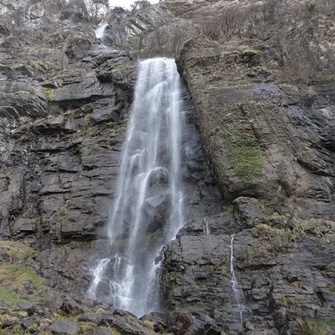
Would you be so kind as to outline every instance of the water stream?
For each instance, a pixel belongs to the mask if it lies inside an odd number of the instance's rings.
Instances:
[[[92,298],[97,298],[100,283],[106,280],[106,272],[108,267],[109,291],[103,300],[108,300],[117,308],[125,309],[139,316],[159,308],[159,282],[160,262],[157,258],[163,246],[174,238],[183,224],[183,202],[182,181],[180,176],[182,117],[182,105],[180,79],[174,60],[162,58],[139,61],[134,101],[129,121],[126,139],[123,149],[121,166],[114,198],[114,204],[110,214],[108,226],[108,236],[110,243],[110,258],[100,260],[92,270],[93,279],[87,294]]]
[[[234,259],[234,235],[231,236],[230,251],[230,268],[231,280],[232,288],[234,292],[235,300],[238,306],[238,310],[241,326],[243,323],[243,314],[246,309],[245,305],[244,304],[244,298],[243,293],[235,274]]]
[[[203,221],[203,230],[205,235],[209,235],[211,234],[211,230],[209,222],[207,218],[204,218]]]
[[[101,39],[103,38],[104,34],[104,32],[106,28],[108,25],[108,23],[106,23],[101,25],[95,30],[95,32],[96,38]]]

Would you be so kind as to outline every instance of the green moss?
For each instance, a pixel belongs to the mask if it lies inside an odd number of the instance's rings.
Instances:
[[[298,318],[297,321],[298,324],[300,329],[300,334],[307,335],[325,335],[327,334],[329,329],[333,327],[335,327],[335,322],[330,322],[322,320],[309,318],[303,318],[305,319]]]
[[[118,329],[114,328],[111,328],[110,330],[110,334],[113,335],[121,335],[121,333]]]
[[[85,334],[86,334],[94,329],[95,326],[93,324],[86,322],[78,322],[78,324],[80,328],[80,333]]]
[[[306,8],[308,12],[308,13],[313,14],[316,10],[316,4],[314,3],[306,3]]]
[[[20,301],[22,301],[22,299],[20,299],[18,295],[5,289],[0,287],[0,301],[2,301],[10,305],[12,305]]]
[[[153,329],[154,327],[154,325],[152,321],[146,320],[144,322],[143,320],[143,324],[146,328],[150,329]]]
[[[35,224],[36,231],[38,236],[41,236],[42,234],[42,222],[43,224],[42,217],[40,216],[38,217],[37,218]]]
[[[233,216],[233,208],[234,210],[233,205],[229,205],[227,206],[226,207],[226,213],[231,216],[232,214]]]
[[[252,181],[256,180],[260,177],[262,170],[261,158],[260,151],[257,141],[252,137],[242,136],[230,135],[225,137],[225,144],[227,148],[228,154],[228,159],[232,168],[234,169],[239,177],[247,181]]]
[[[284,295],[281,299],[280,305],[283,307],[286,307],[284,308],[288,307],[288,303],[286,298]]]
[[[16,327],[9,329],[11,330],[0,329],[0,335],[26,335],[30,333],[28,332],[19,326],[14,326]]]
[[[8,254],[11,257],[15,257],[21,260],[24,260],[32,256],[36,251],[32,248],[22,243],[14,241],[1,241],[0,244],[0,252]]]
[[[47,88],[44,88],[44,93],[47,98],[49,101],[53,101],[54,99],[54,90],[50,88],[45,87]]]
[[[257,248],[250,246],[249,246],[245,249],[246,251],[246,259],[248,266],[250,266],[253,260],[257,254],[258,251]]]
[[[141,35],[140,34],[138,46],[138,51],[141,51],[143,47],[143,36]]]
[[[327,287],[328,290],[332,292],[335,292],[335,285],[331,284],[330,283]]]
[[[294,299],[289,297],[288,296],[287,301],[288,306],[295,307],[293,306],[298,306],[298,302]]]
[[[0,282],[5,281],[10,281],[9,285],[13,288],[18,288],[23,287],[25,283],[29,282],[33,284],[38,291],[41,291],[46,288],[43,284],[43,278],[37,274],[32,270],[30,268],[14,264],[4,264],[0,266]]]

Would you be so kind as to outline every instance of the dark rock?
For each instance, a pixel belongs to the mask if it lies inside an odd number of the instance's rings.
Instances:
[[[44,60],[50,62],[52,62],[55,66],[56,64],[56,69],[59,70],[66,68],[68,65],[68,59],[66,55],[61,51],[53,49],[39,48],[29,47],[25,47],[20,54],[20,56],[27,60],[31,60],[38,61]]]
[[[19,309],[27,311],[31,309],[31,304],[27,302],[21,301],[23,302],[20,302],[16,303],[16,305]]]
[[[80,315],[79,320],[80,321],[93,323],[97,325],[100,324],[103,318],[103,316],[99,314],[87,313]]]
[[[115,310],[110,314],[104,314],[99,326],[109,326],[117,329],[120,333],[128,335],[133,335],[131,334],[140,335],[152,335],[156,333],[148,328],[144,327],[140,320],[137,319],[136,316],[128,312],[121,310]]]
[[[18,119],[21,117],[26,116],[35,118],[38,117],[44,117],[47,113],[47,106],[46,102],[36,95],[27,91],[22,92],[8,93],[1,93],[0,96],[1,101],[0,108],[0,116],[3,117],[13,119]]]
[[[80,321],[112,327],[123,334],[146,334],[153,333],[131,314],[121,310],[100,312],[86,301],[75,299],[85,293],[91,279],[88,262],[95,246],[98,254],[108,254],[105,230],[114,196],[116,178],[119,170],[124,132],[135,81],[137,52],[152,55],[167,51],[175,54],[184,45],[177,61],[191,94],[183,86],[184,120],[182,147],[185,217],[191,218],[180,231],[176,239],[166,246],[162,280],[169,314],[179,313],[168,326],[177,333],[206,333],[295,334],[302,330],[297,319],[315,319],[334,323],[335,294],[334,289],[335,268],[334,159],[334,112],[335,100],[333,79],[322,85],[282,84],[280,59],[271,59],[273,46],[253,38],[214,42],[203,37],[188,39],[198,34],[199,20],[209,22],[219,11],[226,12],[230,1],[199,1],[195,4],[183,1],[168,1],[115,17],[109,16],[105,42],[124,44],[129,52],[97,45],[85,6],[67,13],[65,1],[27,1],[0,3],[0,90],[0,231],[1,239],[19,240],[39,251],[30,256],[0,251],[0,265],[29,267],[44,277],[43,285],[50,286],[40,291],[36,284],[25,282],[14,291],[23,299],[34,298],[44,304],[23,308],[31,316],[51,318],[51,314],[62,312],[78,315]],[[150,199],[146,213],[154,218],[149,231],[158,232],[166,220],[166,197]],[[28,320],[15,310],[11,315],[19,321],[1,321],[1,328],[13,328]],[[150,185],[163,191],[168,176],[159,175],[150,180]],[[152,315],[150,319],[156,332],[168,325],[164,320]],[[237,295],[232,288],[231,263],[232,249],[235,274],[240,291]],[[0,309],[5,316],[12,307],[3,302]],[[9,280],[0,280],[4,290],[11,286]],[[242,330],[240,316],[242,304],[244,325]],[[322,17],[323,22],[316,26],[326,27],[327,18]],[[223,202],[216,181],[225,197]],[[94,329],[103,333],[109,328]],[[266,67],[271,62],[275,71]]]
[[[51,312],[55,312],[57,310],[62,306],[64,298],[55,292],[51,290],[49,290],[46,292],[46,296],[44,301],[44,305],[48,307],[48,308]]]
[[[70,315],[76,316],[81,314],[84,313],[85,307],[77,303],[77,302],[70,298],[66,298],[63,302],[62,307],[61,305],[61,310]]]
[[[177,311],[169,315],[169,317],[168,321],[169,327],[168,331],[173,333],[177,335],[182,335],[186,334],[190,332],[192,328],[196,329],[195,323],[195,319],[193,315],[191,313],[187,312],[179,312]]]
[[[145,322],[146,321],[152,322],[153,326],[153,330],[156,332],[161,332],[167,329],[168,325],[167,324],[167,319],[166,315],[162,313],[152,312],[151,314],[145,315],[140,318],[140,320]]]
[[[80,328],[79,327],[75,322],[69,321],[57,320],[59,321],[54,321],[48,328],[48,330],[52,332],[54,334],[59,334],[74,335],[79,333],[80,332]]]
[[[116,122],[119,120],[122,109],[121,107],[117,106],[115,102],[115,98],[105,98],[107,99],[102,99],[97,102],[96,101],[93,105],[93,112],[90,116],[90,117],[92,121],[92,125],[103,122]]]
[[[110,335],[110,331],[109,328],[102,327],[98,327],[94,329],[93,330],[92,335]]]
[[[21,325],[23,329],[26,329],[33,325],[35,321],[30,319],[26,319],[28,320],[23,320]]]
[[[36,315],[34,314],[41,316],[46,316],[47,313],[44,307],[40,305],[32,305],[28,310],[28,312],[27,310],[29,316]]]

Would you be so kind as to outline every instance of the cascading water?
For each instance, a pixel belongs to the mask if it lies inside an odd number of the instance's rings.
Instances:
[[[241,326],[243,323],[243,314],[246,309],[245,305],[244,304],[244,298],[243,293],[238,282],[235,274],[234,261],[234,235],[231,236],[230,251],[230,268],[231,280],[232,288],[234,292],[235,299],[238,306],[238,310],[240,319]]]
[[[211,233],[211,229],[208,221],[205,217],[203,220],[203,230],[205,235],[210,235]]]
[[[108,25],[108,23],[106,23],[101,25],[95,30],[95,32],[96,38],[100,38],[99,39],[103,38],[104,33],[106,28]]]
[[[129,122],[126,141],[123,150],[123,156],[112,210],[109,218],[108,233],[111,249],[111,255],[108,260],[102,259],[98,264],[93,272],[93,280],[88,292],[90,297],[96,298],[99,285],[103,280],[106,267],[110,266],[112,273],[109,277],[109,300],[115,308],[120,308],[130,311],[139,316],[159,308],[159,288],[157,282],[160,266],[157,257],[165,244],[175,238],[176,234],[183,224],[183,195],[181,187],[180,163],[181,157],[182,105],[180,79],[173,59],[157,58],[139,62],[138,75],[135,90],[135,97]]]

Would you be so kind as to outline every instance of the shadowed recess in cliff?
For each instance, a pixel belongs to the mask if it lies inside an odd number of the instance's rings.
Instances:
[[[157,58],[139,62],[139,66],[133,107],[129,122],[127,136],[124,146],[120,173],[108,226],[111,253],[109,258],[100,259],[93,273],[93,280],[88,292],[89,296],[107,301],[115,307],[128,310],[139,316],[160,308],[158,277],[161,264],[157,259],[163,246],[174,238],[183,224],[183,195],[181,187],[181,157],[182,105],[180,79],[173,59]],[[108,285],[108,297],[105,290],[99,288]]]

